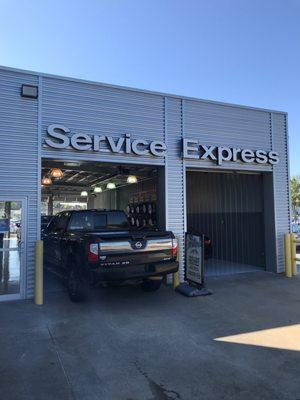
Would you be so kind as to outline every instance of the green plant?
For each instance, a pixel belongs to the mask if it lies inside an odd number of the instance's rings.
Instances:
[[[295,176],[291,178],[290,182],[291,198],[291,202],[293,215],[295,218],[296,212],[296,208],[300,206],[300,180],[299,176]]]

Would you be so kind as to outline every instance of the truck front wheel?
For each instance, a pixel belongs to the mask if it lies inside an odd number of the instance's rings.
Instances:
[[[72,302],[80,302],[85,300],[86,298],[86,289],[84,284],[78,275],[78,274],[75,269],[71,269],[68,276],[67,287],[69,296]]]
[[[152,292],[156,291],[161,287],[162,279],[144,279],[142,285],[142,289],[147,292]]]

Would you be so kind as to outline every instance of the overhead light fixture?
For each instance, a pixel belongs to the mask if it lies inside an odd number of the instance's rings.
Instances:
[[[102,192],[102,188],[97,186],[93,188],[95,189],[93,190],[95,194],[96,193],[101,193]]]
[[[75,162],[71,161],[69,162],[64,162],[64,166],[70,166],[68,167],[76,166],[80,166],[80,162],[73,161]]]
[[[63,174],[62,170],[58,168],[55,168],[51,169],[50,175],[55,178],[62,178]]]
[[[51,178],[44,176],[46,177],[43,177],[42,181],[42,185],[51,185],[52,183],[52,182]]]
[[[86,191],[82,191],[80,195],[82,197],[87,197],[88,196],[88,192]]]
[[[132,184],[137,183],[137,177],[134,175],[129,175],[127,179],[127,183],[128,183]]]
[[[106,188],[111,190],[112,189],[116,189],[116,187],[115,183],[111,182],[109,182],[106,187]]]

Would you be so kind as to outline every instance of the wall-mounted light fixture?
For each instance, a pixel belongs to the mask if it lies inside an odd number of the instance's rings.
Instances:
[[[96,193],[101,193],[102,192],[102,188],[98,186],[94,187],[94,188],[93,192]]]
[[[129,175],[127,179],[127,183],[128,183],[132,184],[137,183],[137,177],[134,175]]]
[[[21,96],[23,97],[37,99],[38,95],[38,87],[33,85],[22,84],[21,89]]]
[[[109,182],[106,187],[106,188],[110,190],[115,189],[116,189],[116,187],[115,183],[111,182]]]

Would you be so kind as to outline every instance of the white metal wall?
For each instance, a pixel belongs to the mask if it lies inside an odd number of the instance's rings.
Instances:
[[[184,203],[185,191],[184,178],[185,180],[184,164],[181,158],[181,143],[183,135],[183,100],[170,98],[165,98],[165,139],[168,150],[166,160],[165,175],[166,197],[165,195],[166,207],[166,225],[167,229],[172,230],[175,235],[180,239],[179,248],[180,276],[182,280],[184,276],[184,240],[185,218]]]
[[[14,72],[0,69],[0,155],[1,159],[0,168],[0,196],[12,198],[17,197],[27,198],[28,210],[26,224],[27,235],[26,260],[27,269],[24,281],[24,296],[29,297],[33,296],[34,274],[34,246],[37,235],[37,206],[38,196],[37,192],[39,179],[38,162],[38,100],[26,99],[20,96],[21,85],[25,83],[28,84],[38,84],[38,77],[33,75]]]
[[[42,129],[44,138],[47,128],[50,124],[57,123],[64,125],[70,129],[72,133],[85,133],[91,135],[108,135],[117,138],[128,132],[134,138],[149,140],[163,140],[164,134],[164,120],[163,97],[159,96],[115,88],[109,88],[99,85],[89,84],[60,79],[48,78],[43,78],[43,94],[42,103],[43,107],[42,118]],[[129,162],[157,164],[163,164],[163,158],[150,156],[143,157],[134,155],[123,154],[115,154],[100,152],[86,151],[82,152],[69,149],[59,151],[48,147],[43,147],[42,157],[58,157],[64,159],[85,159],[97,161]]]
[[[273,167],[273,179],[275,195],[277,270],[283,271],[283,234],[289,230],[289,214],[287,136],[286,117],[284,113],[273,112],[245,107],[130,89],[40,74],[1,68],[0,73],[1,92],[0,97],[0,121],[1,155],[0,193],[10,194],[16,193],[28,196],[29,202],[27,295],[31,296],[33,292],[33,244],[38,235],[37,221],[39,192],[39,161],[38,122],[41,121],[41,132],[44,137],[48,125],[54,123],[66,125],[74,133],[84,133],[101,135],[122,136],[126,133],[131,133],[133,137],[149,140],[166,140],[168,151],[166,159],[149,156],[143,157],[106,153],[82,152],[71,149],[61,151],[42,147],[42,157],[59,159],[88,160],[127,163],[166,165],[165,172],[166,196],[166,224],[181,240],[181,276],[183,276],[183,242],[185,227],[185,168],[246,169],[272,172],[271,166],[225,162],[221,168],[209,161],[182,160],[181,147],[182,138],[196,138],[208,145],[222,145],[247,148],[279,151],[281,162]],[[37,84],[40,83],[40,96],[38,101],[21,98],[19,94],[21,83],[30,83]]]
[[[264,111],[236,107],[229,105],[223,105],[190,101],[186,101],[185,112],[185,136],[189,138],[201,140],[201,144],[235,147],[243,149],[250,149],[255,150],[262,149],[267,151],[271,151],[270,132],[270,120],[269,113]],[[232,162],[224,162],[222,166],[216,167],[219,169],[229,169],[269,171],[272,170],[271,165],[265,165],[252,163]],[[202,167],[211,168],[216,166],[210,160],[196,161],[187,159],[186,164],[190,167]]]
[[[276,227],[275,225],[277,252],[277,268],[278,272],[284,272],[284,234],[290,230],[290,221],[291,221],[289,197],[289,172],[288,149],[287,124],[287,116],[283,114],[273,113],[271,115],[271,140],[273,149],[279,152],[280,156],[280,163],[273,168],[273,181],[274,189],[275,213]]]

